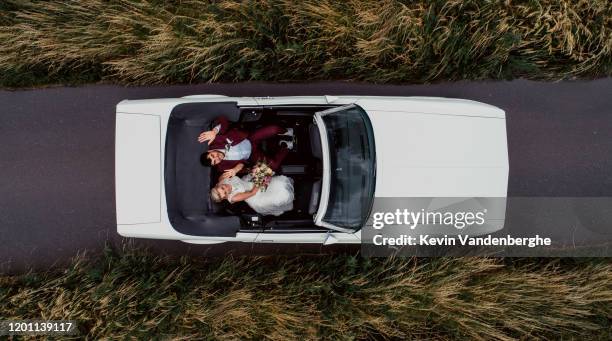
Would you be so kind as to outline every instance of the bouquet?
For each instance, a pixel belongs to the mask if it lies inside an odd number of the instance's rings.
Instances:
[[[265,161],[259,161],[250,169],[251,180],[255,185],[259,187],[262,192],[266,190],[270,182],[274,172]]]

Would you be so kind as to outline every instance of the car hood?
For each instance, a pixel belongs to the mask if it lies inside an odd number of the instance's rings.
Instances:
[[[465,105],[440,105],[432,111],[432,106],[427,106],[427,110],[396,108],[410,108],[410,102],[392,105],[385,103],[370,103],[366,101],[358,103],[369,113],[375,134],[377,168],[376,197],[506,197],[508,178],[508,159],[505,118],[504,111],[495,107],[470,101]],[[470,110],[471,105],[476,108]]]

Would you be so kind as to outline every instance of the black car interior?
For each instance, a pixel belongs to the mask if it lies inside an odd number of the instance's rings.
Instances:
[[[221,103],[189,103],[177,105],[171,112],[166,133],[164,169],[164,186],[166,197],[167,210],[170,222],[177,231],[188,235],[209,236],[235,236],[241,227],[241,218],[220,212],[216,212],[210,209],[211,201],[208,194],[211,180],[211,168],[202,166],[199,156],[207,150],[207,144],[197,143],[197,138],[201,131],[210,126],[211,122],[218,113],[222,113],[230,120],[237,121],[240,117],[240,111],[235,102],[225,102]]]
[[[318,127],[314,124],[314,114],[332,106],[260,106],[239,108],[235,102],[224,102],[220,103],[187,103],[176,106],[171,113],[166,137],[165,180],[166,198],[169,217],[174,228],[179,232],[191,235],[220,236],[234,236],[238,230],[273,230],[280,231],[300,229],[317,230],[323,229],[313,225],[313,216],[316,212],[319,204],[322,181],[322,150]],[[250,131],[269,124],[274,124],[294,129],[295,139],[295,147],[285,159],[279,173],[292,178],[294,182],[295,196],[294,209],[279,216],[260,216],[244,202],[233,204],[225,202],[218,204],[211,201],[208,193],[217,182],[220,174],[202,162],[208,148],[206,143],[197,143],[197,137],[202,131],[211,129],[213,120],[219,115],[223,115],[231,121],[233,126]],[[280,136],[278,140],[269,140],[262,146],[263,152],[272,153],[279,148]]]
[[[255,228],[262,226],[273,230],[280,229],[306,227],[313,227],[313,216],[318,208],[322,182],[322,157],[321,142],[318,128],[314,122],[314,114],[331,106],[268,106],[266,107],[258,107],[242,108],[240,121],[237,125],[242,129],[250,131],[269,124],[274,124],[289,128],[293,128],[295,137],[295,144],[294,148],[285,159],[281,168],[278,173],[290,177],[294,180],[295,199],[294,204],[294,209],[278,217],[270,216],[259,216],[248,207],[247,203],[228,204],[226,210],[247,218],[247,222],[254,216],[255,222],[247,224]],[[262,145],[265,152],[272,153],[278,149],[280,138],[267,141],[270,143]]]

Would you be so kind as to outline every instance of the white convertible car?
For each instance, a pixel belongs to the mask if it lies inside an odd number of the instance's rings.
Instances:
[[[168,99],[123,100],[116,107],[116,192],[117,230],[120,236],[179,240],[190,243],[209,244],[229,241],[291,243],[360,243],[361,232],[371,215],[374,198],[417,197],[507,197],[508,161],[505,114],[500,108],[470,100],[426,97],[323,96],[273,97],[229,97],[218,95],[199,95]],[[297,140],[296,148],[284,162],[281,173],[294,179],[295,195],[294,209],[279,216],[259,216],[245,204],[214,204],[209,197],[209,191],[219,175],[200,161],[209,146],[197,142],[197,137],[202,131],[211,129],[212,120],[222,114],[236,125],[248,130],[270,122],[294,128]],[[503,228],[503,221],[485,233]]]

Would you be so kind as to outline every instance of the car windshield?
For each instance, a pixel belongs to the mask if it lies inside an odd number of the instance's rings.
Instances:
[[[363,109],[355,104],[340,110],[321,114],[326,129],[329,148],[330,176],[329,198],[326,212],[322,220],[327,223],[337,226],[355,230],[361,228],[368,218],[372,207],[375,185],[376,169],[375,150],[373,132],[369,118]]]

